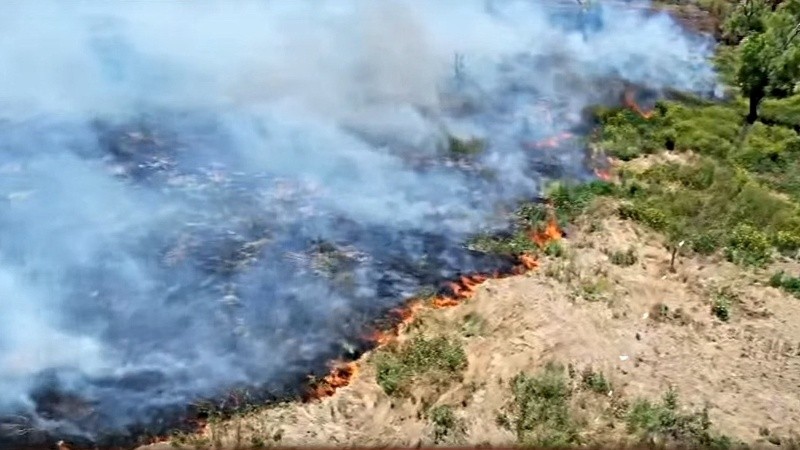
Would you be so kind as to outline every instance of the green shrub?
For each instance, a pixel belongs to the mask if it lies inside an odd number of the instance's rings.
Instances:
[[[783,289],[796,297],[800,298],[800,278],[787,275],[782,271],[780,271],[772,275],[769,281],[770,286]]]
[[[510,422],[512,427],[516,432],[518,442],[524,445],[541,446],[566,446],[578,443],[579,439],[576,426],[570,414],[568,402],[571,392],[562,366],[550,364],[536,376],[531,376],[521,373],[512,380],[512,389],[514,401]]]
[[[602,373],[593,371],[591,368],[586,368],[582,374],[582,385],[587,389],[599,394],[607,395],[612,390],[611,384]]]
[[[715,435],[711,431],[711,422],[708,416],[708,412],[706,408],[700,412],[684,413],[680,412],[677,393],[672,388],[665,393],[661,403],[655,403],[642,399],[637,400],[630,409],[626,418],[629,432],[638,434],[643,441],[655,438],[668,441],[682,446],[727,449],[732,445],[731,440],[724,436]]]
[[[798,249],[800,249],[800,234],[789,231],[778,231],[773,239],[773,243],[779,251],[785,254],[796,254]]]
[[[770,261],[771,251],[771,246],[766,234],[752,226],[747,224],[740,224],[734,228],[729,238],[726,250],[726,256],[728,260],[737,264],[756,266],[762,266]]]
[[[435,444],[441,444],[459,438],[463,433],[463,425],[457,417],[450,406],[445,405],[441,405],[432,408],[428,413],[428,417],[433,427],[433,438]]]
[[[782,99],[765,99],[762,103],[760,109],[760,114],[761,120],[768,123],[781,125],[798,129],[800,129],[800,94]]]
[[[733,160],[747,169],[756,172],[776,172],[785,170],[789,164],[797,161],[798,156],[795,151],[800,150],[800,146],[797,145],[800,139],[793,130],[777,126],[768,126],[761,123],[755,123],[750,129],[741,146],[732,156]]]
[[[721,289],[713,296],[711,308],[712,314],[724,322],[726,322],[730,319],[731,311],[736,298],[735,294],[726,289]]]
[[[637,262],[638,258],[636,254],[635,249],[632,247],[624,251],[617,250],[612,253],[610,257],[611,263],[622,267],[628,267],[633,265]]]
[[[620,217],[624,219],[629,219],[641,222],[656,230],[661,231],[665,230],[669,222],[667,216],[661,209],[634,201],[620,205],[619,210]]]

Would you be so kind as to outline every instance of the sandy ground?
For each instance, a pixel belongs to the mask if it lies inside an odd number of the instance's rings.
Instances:
[[[523,276],[486,282],[472,300],[450,309],[426,311],[420,315],[410,333],[457,335],[463,329],[464,317],[471,314],[486,321],[478,336],[462,337],[469,362],[463,381],[439,393],[418,384],[411,399],[389,398],[375,382],[375,371],[369,354],[361,360],[357,377],[333,396],[311,404],[288,404],[257,411],[212,426],[189,440],[195,446],[217,443],[242,445],[389,445],[410,446],[431,444],[431,426],[423,414],[427,405],[452,405],[465,428],[458,444],[511,444],[516,440],[514,434],[497,424],[496,416],[510,400],[509,380],[522,371],[533,373],[550,360],[601,371],[614,383],[613,397],[658,399],[670,385],[676,388],[685,407],[709,407],[715,430],[748,443],[767,443],[800,431],[800,301],[766,284],[769,272],[751,273],[720,260],[678,257],[674,274],[669,269],[670,252],[661,244],[660,238],[614,216],[612,205],[599,204],[593,214],[574,226],[563,257],[545,259],[538,270]],[[610,400],[578,400],[583,422],[582,433],[591,440],[610,441],[624,436],[623,426],[607,414]],[[726,289],[738,296],[727,324],[711,314],[711,301],[718,289]],[[639,259],[633,266],[623,267],[610,263],[610,253],[632,247]]]

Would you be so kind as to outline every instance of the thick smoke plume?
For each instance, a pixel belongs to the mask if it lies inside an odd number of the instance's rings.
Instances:
[[[344,354],[374,319],[403,299],[458,273],[491,269],[504,261],[468,250],[462,245],[472,234],[503,227],[502,211],[515,201],[539,194],[545,177],[586,178],[583,147],[577,140],[557,149],[533,149],[523,144],[580,126],[585,106],[618,100],[620,82],[705,93],[714,90],[714,74],[705,61],[711,48],[703,38],[689,36],[666,15],[649,13],[643,3],[610,3],[582,18],[578,4],[570,1],[340,0],[153,2],[18,1],[0,2],[0,418],[0,434],[42,430],[94,439],[153,421],[160,411],[246,385],[278,394],[297,388],[302,377],[329,359]],[[479,153],[455,158],[448,151],[448,136],[483,139],[487,146]]]

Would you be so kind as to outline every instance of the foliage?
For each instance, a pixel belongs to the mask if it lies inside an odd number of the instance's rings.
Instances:
[[[677,392],[670,388],[665,394],[660,403],[653,403],[647,400],[640,399],[633,404],[627,415],[627,423],[629,432],[639,434],[642,440],[657,439],[685,446],[722,449],[728,448],[732,445],[729,438],[712,434],[710,430],[711,424],[706,408],[700,412],[682,413],[679,408]]]
[[[486,150],[488,144],[483,140],[478,138],[462,139],[452,136],[448,136],[448,150],[451,155],[457,157],[467,157],[479,154]]]
[[[627,267],[631,266],[636,263],[638,259],[634,248],[630,247],[625,251],[616,250],[611,254],[610,259],[611,263],[623,267]]]
[[[769,283],[772,287],[781,288],[798,298],[800,298],[800,277],[794,277],[786,274],[782,271],[781,271],[774,274],[770,279]]]
[[[550,364],[541,372],[533,376],[521,373],[512,380],[512,389],[514,401],[511,422],[512,428],[516,433],[518,442],[524,445],[541,446],[565,446],[578,443],[579,439],[576,426],[570,414],[568,402],[571,392],[565,376],[564,368],[560,365]]]
[[[745,0],[738,3],[728,16],[722,26],[725,39],[733,44],[738,43],[747,36],[753,33],[763,33],[766,29],[766,25],[765,20],[771,10],[769,3],[764,0]]]
[[[785,97],[794,93],[797,85],[800,81],[800,0],[788,0],[779,5],[774,12],[758,12],[751,21],[740,27],[746,34],[739,47],[740,53],[740,65],[737,71],[736,80],[742,92],[750,101],[750,111],[747,119],[752,124],[757,118],[757,110],[760,103],[766,96]],[[734,15],[729,23],[735,24],[740,15]],[[757,4],[759,0],[748,0],[752,4]]]
[[[619,214],[623,218],[638,221],[666,234],[670,242],[686,241],[686,248],[706,255],[723,249],[728,259],[739,264],[760,266],[769,262],[774,248],[788,255],[797,255],[800,245],[800,211],[797,203],[800,199],[800,136],[793,130],[780,125],[755,124],[742,134],[744,110],[736,103],[713,105],[661,102],[648,126],[650,135],[672,135],[676,136],[674,150],[679,152],[690,150],[701,154],[673,162],[651,164],[642,169],[627,168],[620,173],[621,183],[608,191],[620,198]],[[607,110],[599,112],[601,127],[606,128],[605,118],[614,117],[610,128],[625,126],[617,118],[628,117],[637,127],[641,120],[629,115],[615,115]],[[599,146],[605,145],[601,132]],[[773,190],[786,194],[789,198],[776,194]]]
[[[789,97],[780,99],[765,99],[761,106],[760,117],[763,122],[776,125],[780,125],[792,128],[796,131],[800,131],[800,94]]]
[[[740,224],[734,228],[729,238],[725,253],[728,260],[732,262],[744,265],[758,266],[762,266],[769,262],[771,250],[769,241],[765,233],[748,224]]]
[[[736,296],[730,290],[722,289],[715,293],[712,302],[711,311],[713,315],[720,319],[721,321],[726,322],[730,319],[731,309],[736,300]]]
[[[596,372],[589,367],[582,372],[582,385],[586,388],[596,393],[606,395],[612,390],[611,384],[602,373]]]
[[[456,416],[451,406],[441,405],[430,409],[428,413],[428,417],[433,427],[433,436],[435,444],[439,444],[456,439],[463,434],[463,424]]]
[[[428,339],[421,337],[416,337],[400,348],[388,349],[378,354],[375,363],[377,371],[377,384],[389,395],[403,395],[408,394],[409,384],[417,377],[425,376],[436,381],[447,383],[460,377],[467,365],[467,359],[466,354],[459,342],[445,337],[439,337]]]

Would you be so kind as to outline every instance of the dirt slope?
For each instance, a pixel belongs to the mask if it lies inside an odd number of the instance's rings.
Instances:
[[[675,273],[669,271],[670,255],[658,237],[614,216],[612,205],[600,204],[571,231],[564,255],[543,260],[541,268],[525,276],[486,282],[472,300],[451,309],[426,311],[419,316],[408,335],[456,335],[462,341],[469,361],[462,380],[443,389],[416,382],[409,398],[390,397],[377,385],[372,355],[366,355],[359,364],[360,371],[352,383],[329,398],[310,404],[287,404],[250,413],[209,425],[203,433],[180,440],[190,447],[237,444],[242,447],[257,445],[424,445],[433,443],[435,431],[425,412],[433,405],[451,405],[461,430],[448,441],[453,444],[508,444],[516,442],[515,434],[496,420],[512,399],[509,381],[520,372],[534,373],[553,360],[581,369],[589,367],[607,377],[613,387],[608,396],[580,391],[569,400],[584,442],[632,440],[616,407],[642,397],[658,400],[669,386],[674,386],[686,408],[708,407],[715,430],[748,443],[783,444],[800,429],[800,301],[765,284],[766,275],[746,272],[724,261],[677,257]],[[712,301],[722,292],[732,301],[727,323],[711,314]],[[628,266],[611,263],[610,254],[632,248],[636,262]],[[465,318],[480,322],[479,330],[466,333]]]

